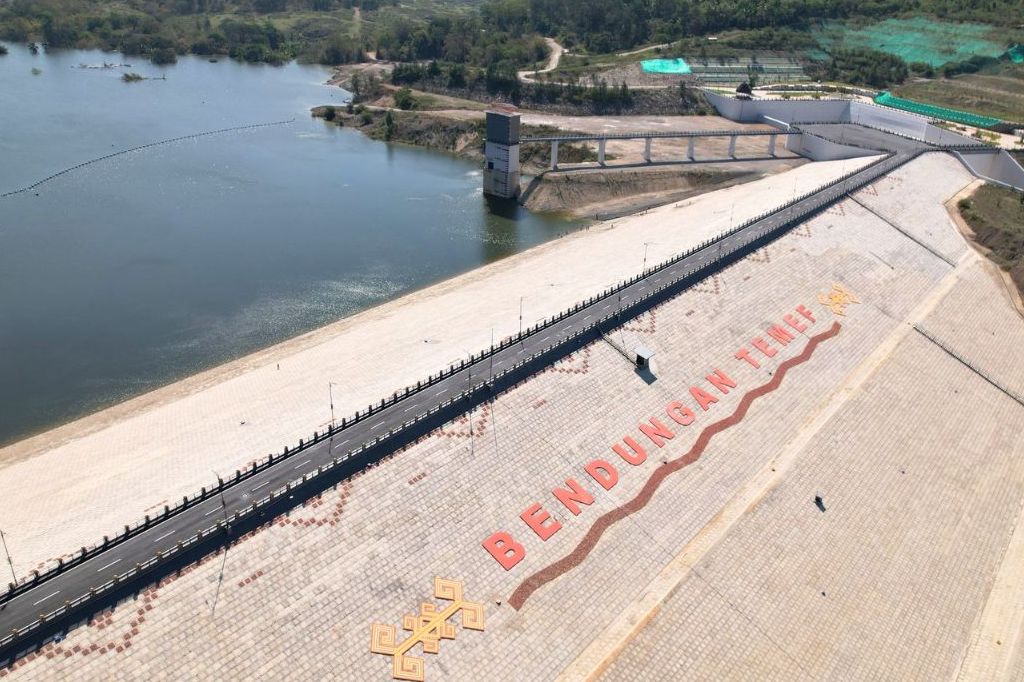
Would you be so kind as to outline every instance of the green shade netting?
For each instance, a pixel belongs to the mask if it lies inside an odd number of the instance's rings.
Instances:
[[[650,73],[665,74],[691,74],[692,70],[688,63],[682,58],[674,59],[654,59],[641,61],[642,70]]]
[[[840,22],[827,22],[819,26],[814,32],[815,37],[823,48],[828,51],[837,48],[869,48],[897,55],[909,63],[922,62],[938,67],[948,62],[966,61],[973,56],[997,57],[1004,53],[1006,43],[994,36],[992,27],[984,24],[943,22],[921,17],[907,19],[889,19],[865,26],[855,26]]]
[[[993,118],[956,110],[897,97],[887,91],[883,91],[873,99],[878,104],[934,118],[956,122],[977,127],[990,127],[1000,123],[1000,119]]]

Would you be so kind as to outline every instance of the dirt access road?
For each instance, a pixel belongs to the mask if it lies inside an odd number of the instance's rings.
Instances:
[[[526,70],[518,72],[518,77],[521,81],[531,83],[535,82],[534,74],[550,72],[554,70],[558,67],[562,55],[565,51],[564,47],[551,38],[544,38],[550,50],[548,61],[544,69],[537,71]]]

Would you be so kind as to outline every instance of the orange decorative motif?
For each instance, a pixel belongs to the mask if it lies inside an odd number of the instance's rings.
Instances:
[[[818,299],[821,304],[829,308],[835,314],[841,316],[845,316],[847,306],[851,304],[859,304],[860,300],[848,289],[839,283],[833,283],[831,292],[828,294],[819,294]]]
[[[400,642],[396,644],[396,628],[392,625],[372,623],[370,651],[374,653],[393,656],[392,675],[394,679],[421,682],[425,681],[425,665],[423,659],[407,655],[410,650],[418,644],[422,644],[423,653],[439,654],[441,639],[455,639],[455,627],[446,621],[461,612],[462,628],[482,631],[484,627],[484,613],[483,604],[463,599],[463,584],[459,581],[434,577],[434,598],[452,602],[439,612],[436,604],[426,602],[421,604],[419,615],[404,615],[402,628],[413,633]]]

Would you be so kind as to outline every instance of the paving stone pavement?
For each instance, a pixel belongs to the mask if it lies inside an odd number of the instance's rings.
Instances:
[[[981,306],[1002,291],[979,257],[963,249],[956,270],[851,200],[843,202],[710,280],[672,299],[408,448],[176,577],[172,577],[0,674],[11,679],[390,679],[391,657],[369,652],[372,623],[394,625],[403,639],[402,618],[433,602],[434,576],[463,581],[466,599],[484,604],[484,631],[455,626],[455,639],[442,639],[437,654],[424,653],[426,680],[535,680],[556,678],[648,591],[652,582],[701,532],[714,527],[739,490],[806,434],[789,467],[686,572],[635,636],[590,672],[610,680],[749,679],[936,679],[953,677],[966,653],[1024,501],[1024,442],[1017,437],[1024,409],[907,325],[924,300],[937,299],[922,324],[1012,386],[1019,381],[1018,345],[1024,321],[1001,309],[986,318]],[[873,207],[889,216],[911,191],[919,204],[939,204],[972,180],[935,154],[915,161],[903,184],[874,188]],[[700,445],[705,427],[735,415],[734,423],[712,437],[695,461],[667,476],[646,504],[611,525],[586,553],[577,551],[597,519],[635,499],[658,471]],[[507,571],[481,546],[496,531],[506,531],[524,547],[524,559]],[[530,576],[568,556],[578,557],[567,571],[540,586],[516,610],[508,600]],[[519,516],[538,502],[562,527],[543,541]],[[594,497],[574,514],[551,492],[571,477]],[[641,343],[656,352],[651,375],[639,374],[619,351]],[[901,339],[857,389],[843,388],[890,337]],[[606,491],[583,468],[598,457],[615,465],[619,481]],[[956,252],[956,230],[947,219],[920,235]],[[611,449],[629,435],[646,450],[646,461],[633,465]],[[837,314],[826,305],[838,282],[859,300]],[[677,423],[665,411],[673,400],[693,411],[692,424]],[[655,417],[673,436],[647,437],[639,429]],[[843,407],[818,425],[813,417],[834,399]],[[706,378],[717,370],[730,381],[717,387]],[[746,348],[759,367],[734,356]],[[751,390],[775,387],[750,401]],[[958,316],[961,305],[980,311]]]

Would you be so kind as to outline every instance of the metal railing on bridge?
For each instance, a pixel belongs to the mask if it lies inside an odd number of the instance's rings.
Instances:
[[[674,131],[624,132],[593,134],[538,136],[521,138],[519,143],[562,142],[638,139],[671,138],[728,137],[771,136],[787,135],[792,133],[777,129],[765,130],[716,130],[694,131]]]

